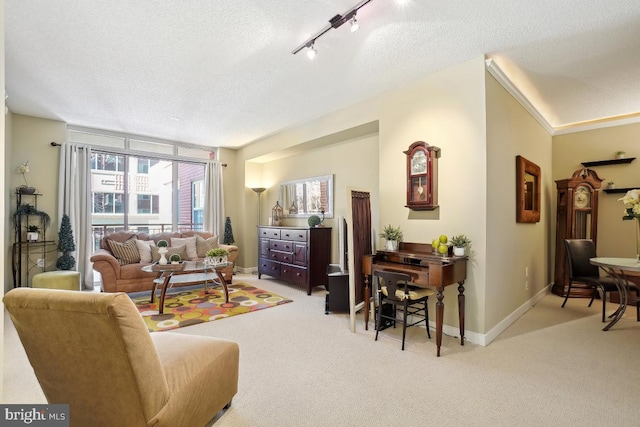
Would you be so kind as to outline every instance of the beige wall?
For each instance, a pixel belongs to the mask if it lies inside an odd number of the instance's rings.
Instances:
[[[487,234],[486,257],[487,270],[486,287],[484,296],[486,311],[484,331],[488,333],[500,323],[544,289],[551,281],[549,248],[554,241],[550,236],[550,225],[553,221],[551,201],[555,194],[552,181],[551,136],[487,71],[486,76],[488,154],[486,163],[488,188],[487,197]],[[539,223],[516,223],[516,204],[515,159],[519,154],[541,167],[541,218]],[[528,269],[528,279],[524,270]]]
[[[553,141],[553,180],[569,178],[575,170],[582,168],[581,162],[612,159],[615,151],[626,151],[628,157],[640,157],[640,123],[631,124],[554,136]],[[633,221],[622,221],[624,206],[618,199],[625,194],[608,194],[601,190],[599,196],[597,250],[599,255],[608,256],[631,257],[635,256],[635,230]],[[610,179],[620,188],[629,187],[640,188],[640,158],[628,164],[591,167],[603,181],[603,188]],[[554,210],[553,234],[555,237],[555,192],[554,190],[553,206]]]

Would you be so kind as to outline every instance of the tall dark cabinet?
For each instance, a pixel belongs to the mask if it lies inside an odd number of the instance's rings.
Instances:
[[[305,286],[309,296],[314,286],[327,286],[327,268],[330,262],[331,252],[331,227],[293,227],[259,226],[258,279],[263,274],[294,284]]]
[[[584,168],[577,170],[573,173],[572,177],[556,181],[557,191],[557,209],[555,255],[555,266],[554,283],[551,291],[556,295],[565,296],[568,286],[568,269],[564,239],[592,239],[597,248],[597,232],[598,196],[602,181],[594,170]],[[579,284],[572,285],[570,297],[591,297],[593,292],[591,288],[584,287]]]

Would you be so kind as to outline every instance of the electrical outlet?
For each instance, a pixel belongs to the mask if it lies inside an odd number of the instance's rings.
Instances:
[[[44,266],[44,260],[43,258],[39,258],[38,260],[37,258],[37,266],[43,268]]]

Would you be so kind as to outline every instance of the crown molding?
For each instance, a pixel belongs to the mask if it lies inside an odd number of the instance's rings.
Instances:
[[[485,60],[486,67],[490,74],[526,109],[547,131],[551,135],[555,135],[555,129],[533,105],[517,87],[513,83],[506,75],[493,59],[489,58]]]

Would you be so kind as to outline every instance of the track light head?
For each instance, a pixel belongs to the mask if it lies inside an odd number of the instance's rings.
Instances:
[[[351,19],[350,24],[351,25],[350,29],[352,33],[357,31],[359,29],[359,25],[357,21],[355,14]]]
[[[307,55],[310,60],[314,59],[317,54],[317,50],[315,48],[314,43],[311,43],[308,47],[307,51]]]

